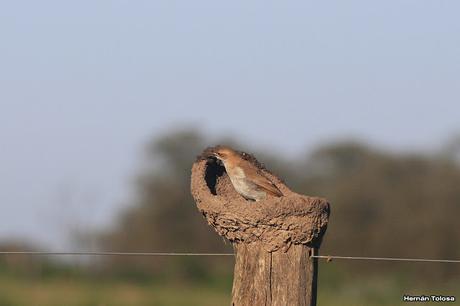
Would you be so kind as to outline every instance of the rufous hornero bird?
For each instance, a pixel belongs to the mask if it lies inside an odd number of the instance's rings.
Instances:
[[[263,174],[260,169],[249,161],[243,158],[239,153],[227,146],[218,146],[212,150],[211,155],[222,162],[235,190],[246,199],[250,200],[259,201],[266,198],[268,196],[280,197],[284,195],[273,182]]]

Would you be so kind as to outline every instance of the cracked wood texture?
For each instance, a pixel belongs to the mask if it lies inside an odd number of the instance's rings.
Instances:
[[[316,305],[317,259],[310,258],[310,254],[316,254],[326,229],[330,212],[329,202],[321,198],[305,196],[293,192],[277,177],[266,170],[252,155],[240,152],[242,157],[254,163],[282,192],[284,196],[279,198],[272,197],[256,202],[246,200],[235,191],[223,167],[210,157],[207,148],[192,166],[191,191],[198,208],[218,234],[231,241],[236,254],[232,298],[232,306],[256,306],[260,305],[275,306],[307,306]]]
[[[235,245],[236,257],[233,287],[232,294],[232,305],[275,305],[279,306],[302,305],[316,305],[317,260],[310,258],[310,253],[315,249],[300,245],[292,245],[287,252],[280,251],[274,252],[267,252],[261,245],[256,243],[248,244],[241,243]]]

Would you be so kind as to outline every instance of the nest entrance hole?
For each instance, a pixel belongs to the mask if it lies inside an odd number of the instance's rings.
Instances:
[[[225,172],[226,174],[225,168],[221,163],[221,162],[214,158],[209,158],[206,163],[205,178],[206,183],[210,191],[213,195],[217,195],[217,185],[218,179],[224,175]]]

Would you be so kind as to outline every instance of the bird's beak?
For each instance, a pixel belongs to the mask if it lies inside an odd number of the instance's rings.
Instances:
[[[213,157],[216,159],[216,163],[221,166],[224,166],[222,158],[218,153],[214,152],[212,152],[211,155]]]
[[[211,152],[211,156],[216,158],[218,160],[222,160],[222,155],[216,152]]]

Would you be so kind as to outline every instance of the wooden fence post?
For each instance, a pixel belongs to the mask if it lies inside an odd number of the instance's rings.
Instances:
[[[329,203],[322,198],[310,197],[294,193],[278,178],[260,166],[254,158],[247,154],[243,156],[254,162],[278,187],[285,196],[278,198],[271,197],[258,202],[247,201],[236,193],[223,167],[203,154],[194,164],[192,169],[191,190],[198,208],[218,234],[231,241],[236,254],[232,297],[232,306],[256,306],[260,305],[273,306],[309,306],[316,305],[317,276],[318,272],[317,259],[309,256],[317,253],[327,226],[330,210]]]

